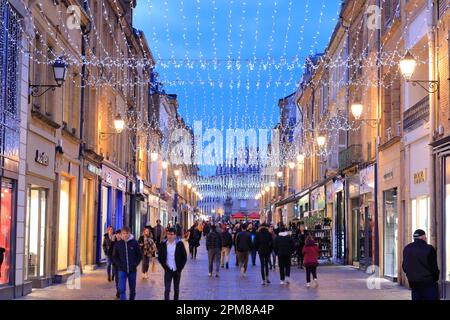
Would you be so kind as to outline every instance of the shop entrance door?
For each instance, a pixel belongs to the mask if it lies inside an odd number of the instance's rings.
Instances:
[[[45,276],[45,266],[46,216],[47,194],[46,189],[30,187],[28,190],[28,201],[26,231],[26,276],[28,280]]]
[[[336,198],[336,230],[335,234],[336,240],[336,260],[341,263],[345,263],[345,217],[343,203],[343,195],[342,191],[336,193],[337,200]]]
[[[361,210],[357,207],[352,210],[353,216],[353,263],[359,264],[360,261],[362,257],[361,256],[361,223],[362,223],[364,219],[361,215]]]
[[[121,229],[123,226],[123,192],[119,190],[116,190],[116,212],[115,219],[116,217],[115,226],[115,230]]]
[[[82,217],[81,226],[81,238],[80,257],[83,268],[86,265],[93,264],[93,246],[94,242],[93,227],[94,223],[93,222],[94,215],[93,208],[93,181],[88,179],[83,179],[83,195],[82,193],[83,201]]]
[[[393,189],[383,192],[384,208],[384,276],[385,276],[396,281],[398,269],[397,265],[398,257],[398,251],[397,247],[398,243],[398,223],[397,192],[397,188],[393,188]]]

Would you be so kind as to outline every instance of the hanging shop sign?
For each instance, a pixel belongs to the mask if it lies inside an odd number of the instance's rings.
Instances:
[[[41,152],[38,150],[36,150],[35,162],[36,162],[44,166],[48,166],[49,164],[49,157],[45,152]]]
[[[349,177],[348,181],[349,185],[349,194],[350,198],[352,198],[359,197],[360,193],[359,189],[360,183],[360,179],[358,174],[350,177]]]
[[[420,184],[426,182],[426,169],[424,169],[420,171],[413,174],[414,184]]]
[[[337,180],[333,183],[333,191],[334,193],[338,192],[343,191],[343,181],[339,179]]]
[[[109,184],[113,183],[112,182],[112,174],[111,172],[107,172],[105,176],[105,182]]]
[[[392,180],[394,176],[393,171],[391,168],[390,170],[386,171],[383,176],[384,181]]]
[[[325,187],[323,186],[316,189],[311,192],[311,200],[312,204],[311,207],[313,210],[317,210],[324,209],[325,207]]]
[[[360,178],[360,182],[359,189],[360,194],[372,193],[374,190],[375,183],[374,176],[374,167],[373,165],[361,170],[359,174]]]
[[[118,188],[123,190],[124,189],[125,189],[126,182],[125,179],[121,178],[118,178],[117,181],[117,186]]]
[[[87,166],[87,170],[92,173],[96,175],[101,176],[102,170],[96,166],[92,165],[93,164],[88,164]]]

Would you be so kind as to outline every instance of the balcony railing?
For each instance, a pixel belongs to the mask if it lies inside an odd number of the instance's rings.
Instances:
[[[449,0],[438,0],[438,5],[439,13],[438,11],[439,18],[442,18],[446,11],[449,7]]]
[[[411,131],[419,127],[423,124],[429,121],[429,99],[427,95],[426,97],[421,100],[413,106],[404,112],[404,116],[403,125],[404,131],[407,132]]]
[[[344,169],[349,167],[355,164],[362,162],[363,158],[362,149],[362,145],[358,144],[359,145],[352,145],[347,148],[339,153],[339,169]]]

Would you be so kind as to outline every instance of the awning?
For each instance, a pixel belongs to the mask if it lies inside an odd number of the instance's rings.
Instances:
[[[297,202],[299,200],[308,193],[310,189],[307,189],[297,193],[275,203],[275,207],[279,207],[289,203]]]
[[[231,219],[244,219],[245,217],[246,216],[242,213],[236,213],[231,215]]]
[[[259,220],[260,218],[260,214],[258,212],[255,212],[251,213],[248,217],[248,219],[253,220]]]

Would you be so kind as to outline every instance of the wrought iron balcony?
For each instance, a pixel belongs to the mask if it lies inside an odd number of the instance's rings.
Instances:
[[[361,162],[362,162],[363,158],[362,149],[362,145],[358,144],[359,145],[352,145],[347,148],[339,153],[339,169],[344,169],[352,166]]]
[[[419,127],[423,124],[429,121],[429,99],[428,95],[413,106],[404,112],[403,128],[405,132],[411,131]]]

